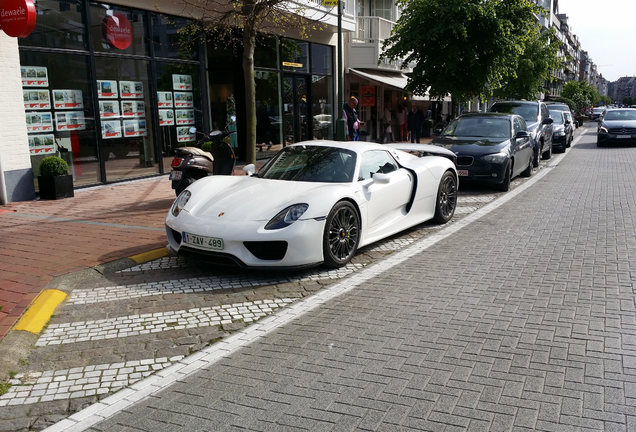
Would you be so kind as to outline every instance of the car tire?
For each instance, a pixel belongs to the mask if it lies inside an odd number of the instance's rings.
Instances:
[[[530,157],[527,168],[521,173],[521,176],[527,178],[532,176],[534,170],[532,157],[531,159]]]
[[[339,201],[331,210],[326,220],[323,237],[323,263],[326,267],[335,268],[339,268],[347,264],[353,257],[357,249],[360,239],[360,217],[354,205],[347,201]]]
[[[443,224],[448,222],[453,217],[457,204],[457,196],[458,190],[457,183],[457,179],[454,173],[450,171],[446,171],[441,178],[438,189],[435,212],[433,220],[435,222]]]
[[[548,150],[544,151],[541,156],[543,160],[547,160],[551,159],[552,155],[552,145],[550,144],[548,148]]]
[[[573,140],[573,136],[572,134],[569,138],[569,139],[566,143],[566,148],[570,148],[571,146],[571,144]]]
[[[534,168],[538,168],[540,164],[540,160],[539,153],[540,149],[541,148],[537,147],[536,151],[533,152],[533,161],[532,163]]]
[[[598,141],[597,142],[597,147],[605,147],[605,144]]]
[[[509,162],[506,169],[506,173],[503,182],[497,185],[497,190],[504,192],[505,192],[509,191],[511,182],[512,172],[512,161],[509,161]]]

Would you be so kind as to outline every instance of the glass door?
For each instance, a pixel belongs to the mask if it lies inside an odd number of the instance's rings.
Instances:
[[[309,77],[303,76],[294,76],[286,75],[283,79],[283,123],[284,139],[285,145],[311,139],[309,124],[310,115],[309,110],[310,105],[308,102]]]

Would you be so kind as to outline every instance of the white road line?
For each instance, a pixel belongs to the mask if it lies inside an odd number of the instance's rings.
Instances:
[[[384,260],[369,266],[346,280],[335,284],[301,301],[244,329],[221,341],[182,360],[150,377],[143,380],[88,407],[47,429],[48,432],[72,431],[82,431],[103,420],[128,408],[137,402],[166,388],[177,380],[182,380],[201,369],[209,367],[221,359],[230,355],[240,348],[256,341],[290,322],[299,318],[329,301],[356,288],[365,282],[398,265],[452,235],[523,193],[552,170],[544,169],[521,185],[471,214],[422,239],[405,249],[389,256]],[[567,152],[550,161],[547,167],[556,166]],[[578,143],[585,131],[574,140],[573,145]]]

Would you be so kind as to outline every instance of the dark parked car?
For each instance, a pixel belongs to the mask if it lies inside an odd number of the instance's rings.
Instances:
[[[540,155],[543,159],[550,159],[552,154],[552,119],[550,119],[548,108],[544,102],[536,101],[502,101],[494,104],[490,109],[491,112],[497,112],[521,115],[525,119],[530,133],[534,142],[534,156],[533,165],[538,168]]]
[[[607,107],[603,106],[598,106],[600,107],[594,107],[592,111],[591,118],[593,120],[598,120],[602,117],[604,112],[606,111]]]
[[[462,179],[493,184],[500,190],[505,191],[509,190],[511,179],[518,175],[531,176],[533,169],[533,142],[523,117],[516,115],[493,113],[471,113],[462,115],[453,120],[444,130],[441,135],[433,139],[432,144],[447,148],[457,155],[457,166],[458,174]]]
[[[619,109],[608,109],[600,121],[597,136],[597,146],[602,147],[611,144],[636,144],[636,109],[630,108],[623,108]]]
[[[558,110],[549,110],[550,116],[553,120],[553,131],[552,146],[554,151],[564,152],[568,146],[569,147],[572,140],[573,132],[573,126],[570,120],[566,118],[566,112]]]

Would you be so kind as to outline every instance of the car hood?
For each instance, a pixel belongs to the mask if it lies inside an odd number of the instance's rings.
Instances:
[[[558,133],[556,132],[564,131],[565,127],[565,125],[559,124],[558,125],[554,124],[553,125],[553,133]]]
[[[636,128],[636,120],[603,120],[603,125],[610,128],[622,128],[620,127],[629,128]]]
[[[496,138],[472,137],[440,137],[434,139],[431,143],[446,148],[458,155],[476,155],[498,153],[508,148],[510,142],[508,139]]]
[[[310,204],[302,219],[325,216],[331,207],[332,203],[328,198],[332,196],[339,196],[348,188],[344,185],[339,184],[285,181],[264,179],[256,177],[240,176],[212,176],[199,180],[187,189],[193,194],[184,209],[195,217],[212,221],[222,217],[233,222],[250,221],[268,221],[279,212],[290,205],[301,203]]]

